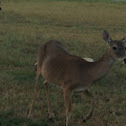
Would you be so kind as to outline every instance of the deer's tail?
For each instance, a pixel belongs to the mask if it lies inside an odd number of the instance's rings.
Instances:
[[[36,77],[40,77],[39,76],[41,73],[42,66],[44,59],[46,55],[46,44],[42,44],[39,49],[37,58],[37,62],[35,64]]]

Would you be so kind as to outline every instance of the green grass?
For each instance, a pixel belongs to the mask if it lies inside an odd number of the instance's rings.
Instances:
[[[65,110],[62,90],[53,86],[50,87],[51,93],[51,97],[53,108],[56,118],[52,123],[47,118],[47,104],[45,96],[45,90],[42,83],[40,87],[41,89],[38,95],[34,108],[32,119],[27,119],[27,117],[31,102],[35,83],[35,77],[34,64],[36,61],[37,52],[39,45],[51,39],[60,40],[70,53],[83,57],[90,57],[97,60],[105,51],[108,47],[106,43],[102,39],[101,34],[104,29],[110,32],[113,39],[120,39],[126,36],[126,21],[125,14],[126,2],[105,2],[105,0],[99,0],[95,1],[87,0],[79,0],[82,2],[67,0],[66,1],[60,0],[53,0],[53,2],[46,2],[43,0],[5,0],[2,4],[2,10],[0,13],[0,125],[5,126],[65,126]],[[71,126],[83,125],[90,126],[125,126],[126,108],[126,86],[125,82],[126,76],[126,69],[124,64],[116,63],[105,78],[94,84],[91,88],[97,103],[94,113],[94,116],[85,124],[82,123],[82,117],[88,112],[89,106],[88,99],[81,94],[74,94],[73,97],[72,111],[71,122]]]

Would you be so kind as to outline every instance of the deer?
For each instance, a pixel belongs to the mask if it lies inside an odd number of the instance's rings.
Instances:
[[[93,59],[88,57],[84,57],[83,59],[89,62],[94,62],[94,60]],[[34,67],[35,67],[35,71],[37,71],[37,62],[35,62]]]
[[[44,83],[45,87],[47,100],[48,104],[48,110],[49,118],[53,118],[54,116],[51,105],[51,103],[49,95],[49,90],[48,85],[51,83],[60,86],[63,90],[65,106],[66,116],[66,125],[64,126],[69,126],[71,109],[72,104],[71,101],[71,97],[73,93],[81,93],[87,96],[87,97],[90,101],[90,109],[88,114],[84,117],[83,122],[85,122],[92,117],[95,106],[95,99],[89,89],[93,83],[101,79],[106,75],[117,60],[120,61],[124,61],[126,64],[126,47],[125,45],[126,41],[126,37],[120,40],[113,40],[110,35],[105,29],[102,34],[102,37],[105,42],[108,43],[109,47],[104,54],[100,59],[93,62],[89,62],[78,56],[73,55],[68,52],[59,41],[55,40],[51,40],[41,45],[38,52],[37,61],[36,81],[35,89],[31,106],[28,117],[30,118],[31,114],[33,110],[33,106],[35,101],[36,95],[39,89],[38,87],[39,83],[39,77],[41,76],[45,79]]]

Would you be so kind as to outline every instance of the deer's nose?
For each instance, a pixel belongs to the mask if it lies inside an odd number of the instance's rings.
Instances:
[[[1,6],[0,9],[1,10],[2,10]]]
[[[124,62],[126,65],[126,58],[124,58]]]

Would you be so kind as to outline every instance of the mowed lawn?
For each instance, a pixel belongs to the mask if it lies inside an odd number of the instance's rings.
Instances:
[[[46,2],[42,0],[12,0],[12,2],[7,2],[7,0],[2,2],[2,10],[0,13],[0,126],[65,126],[65,109],[63,95],[63,91],[59,88],[54,86],[50,86],[51,98],[54,113],[56,117],[54,121],[48,121],[47,104],[45,94],[45,90],[43,85],[41,82],[40,88],[33,111],[31,120],[27,118],[34,90],[35,80],[35,76],[34,63],[36,62],[37,52],[39,45],[51,39],[55,39],[61,41],[64,46],[70,53],[83,57],[90,57],[94,59],[100,58],[104,53],[108,46],[102,39],[101,32],[105,29],[110,32],[113,39],[122,39],[126,34],[126,2],[101,2],[90,2],[76,2],[60,1]],[[74,94],[72,98],[72,110],[70,124],[72,126],[126,126],[126,66],[117,61],[107,76],[98,82],[91,86],[91,90],[93,93],[96,100],[96,106],[93,117],[85,123],[82,122],[83,117],[86,115],[90,107],[89,100],[82,94]]]

